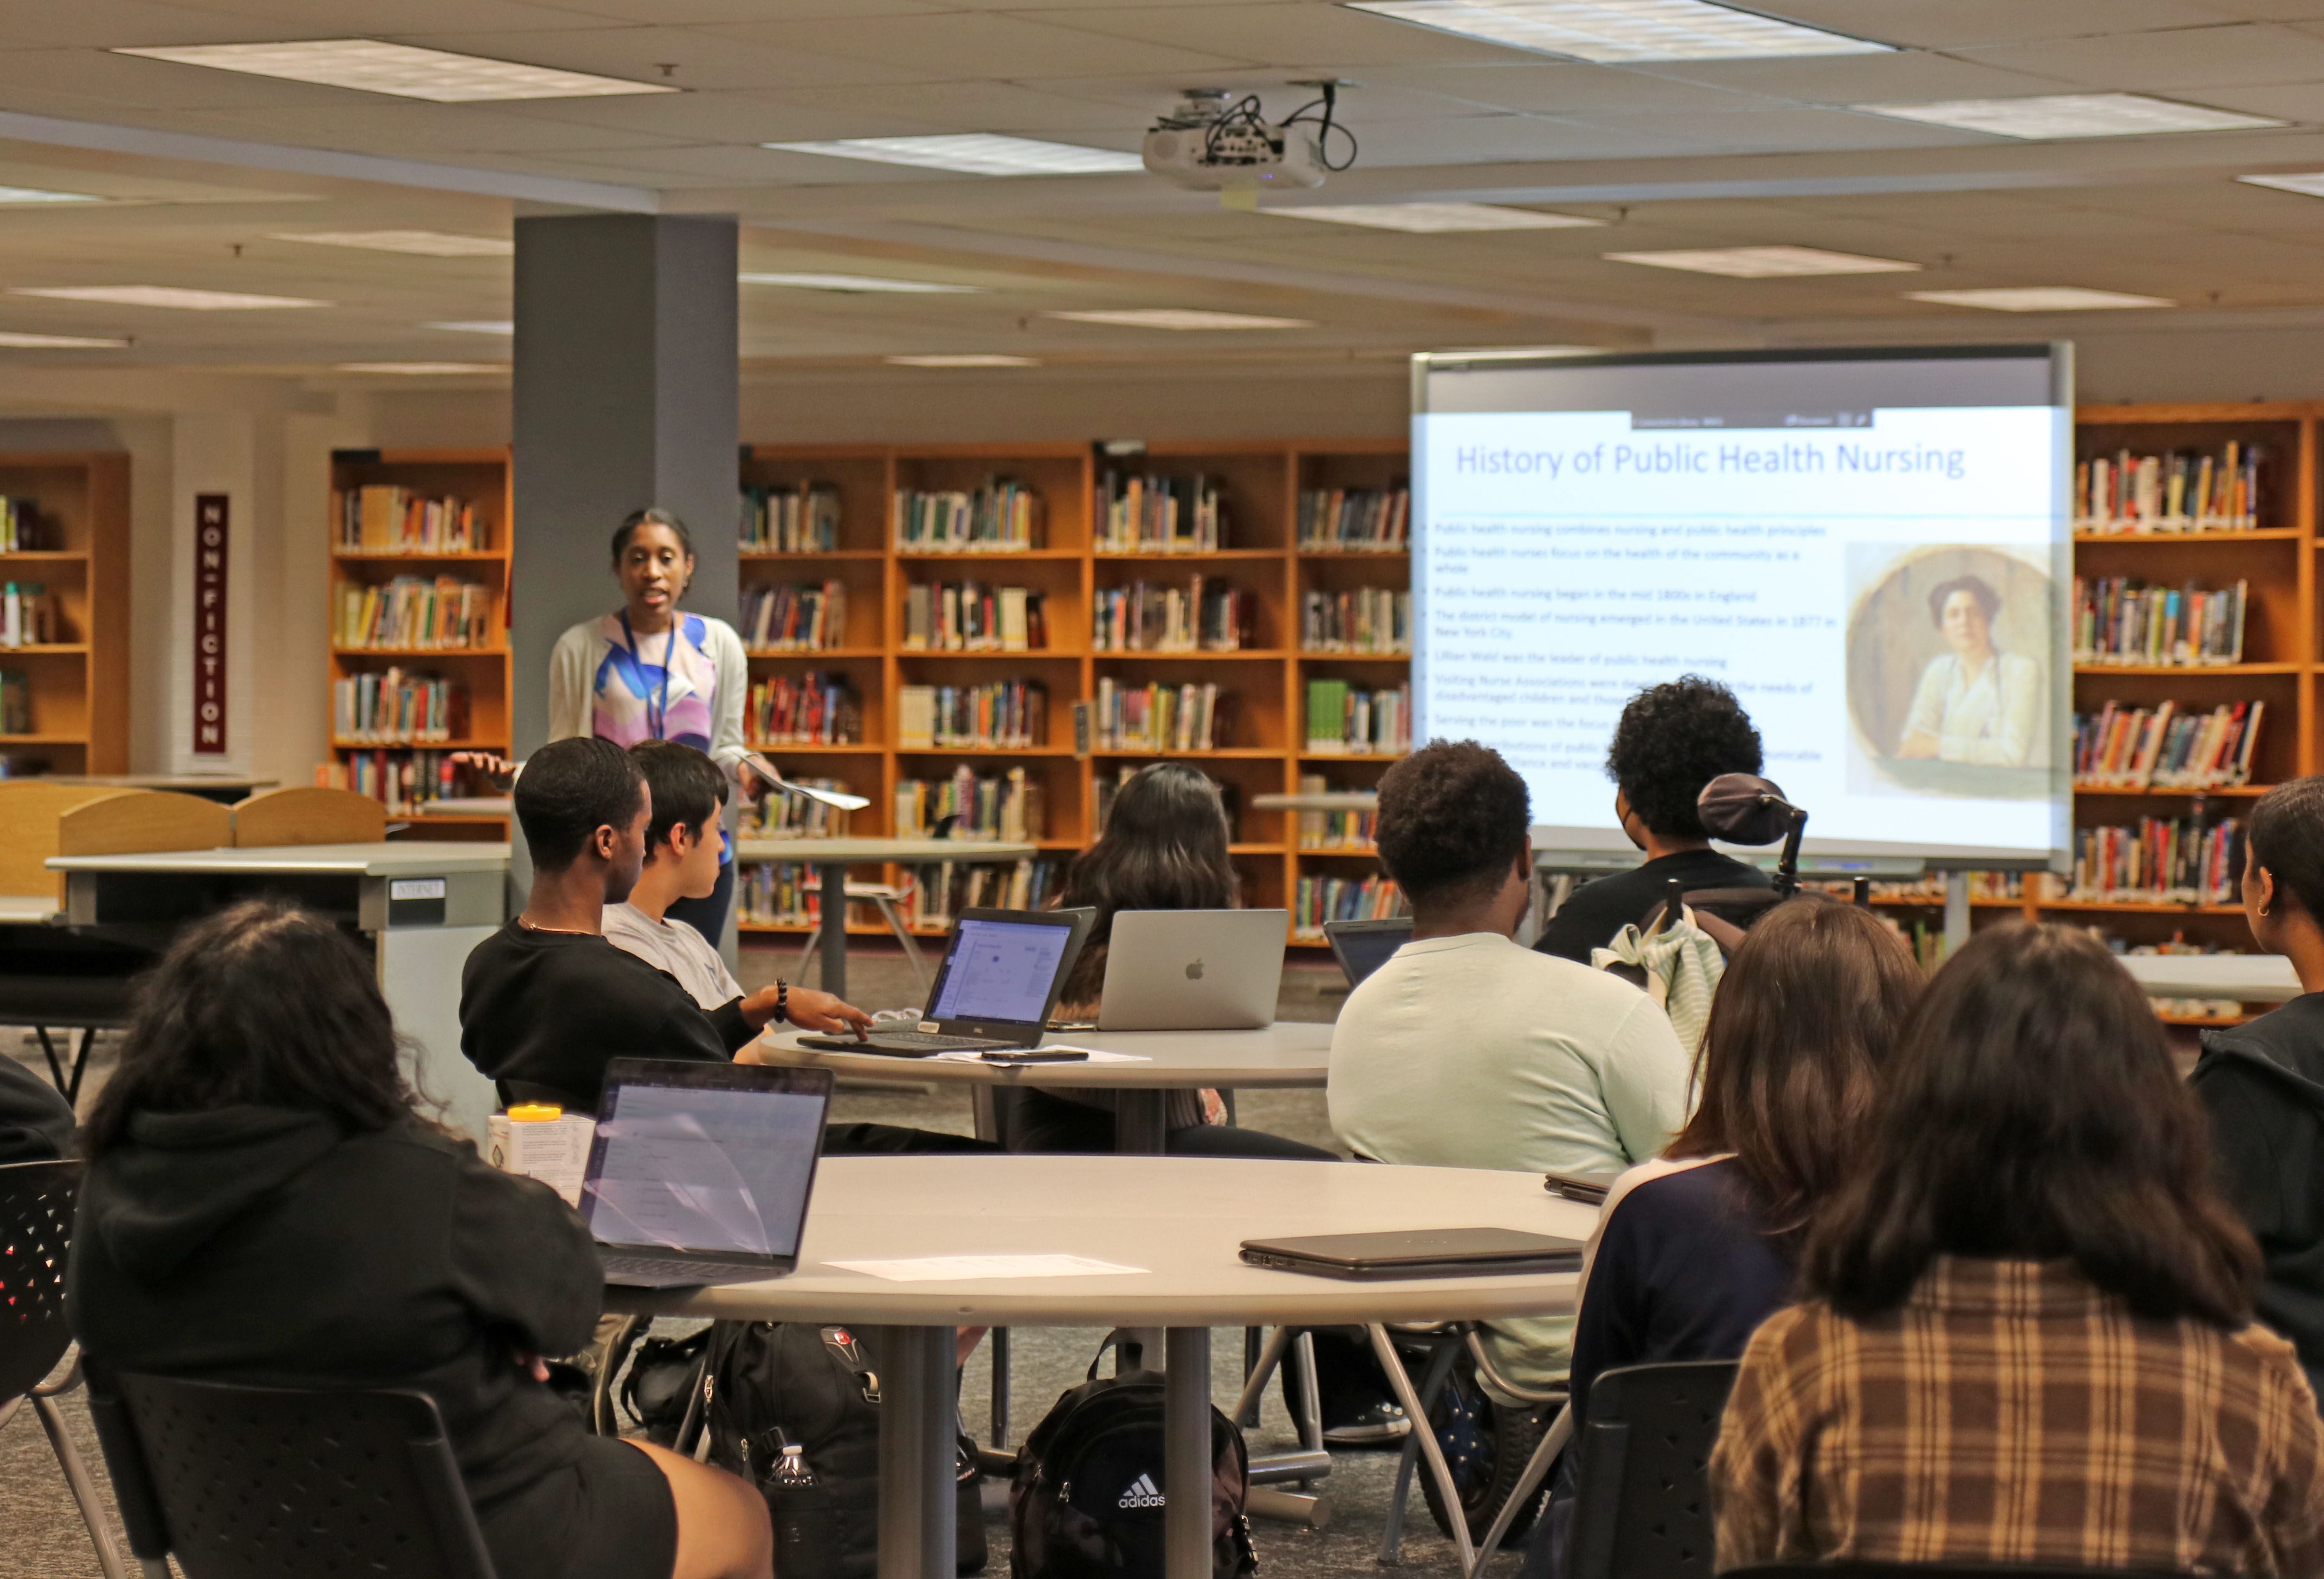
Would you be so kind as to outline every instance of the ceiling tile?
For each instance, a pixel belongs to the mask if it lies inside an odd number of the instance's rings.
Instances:
[[[2172,89],[2229,88],[2324,80],[2324,37],[2282,25],[2227,24],[2158,32],[2006,45],[1965,51],[1971,59],[2005,69],[2074,82],[2092,89],[2168,91]]]
[[[1906,50],[1877,55],[1663,63],[1636,69],[1658,77],[1825,105],[1849,105],[1874,102],[1924,102],[1950,99],[2042,95],[2071,88],[2063,79],[1999,69],[1991,65],[1923,50]]]
[[[759,140],[794,141],[875,134],[880,129],[995,133],[1035,136],[1057,133],[1141,133],[1168,100],[1157,97],[1142,107],[1053,91],[1008,82],[929,83],[899,88],[807,88],[779,96],[779,109],[789,120],[814,127],[863,124],[872,130],[807,130]]]
[[[1787,100],[1658,75],[1581,62],[1540,62],[1489,66],[1419,65],[1391,67],[1367,73],[1364,89],[1350,91],[1345,99],[1351,117],[1359,113],[1367,95],[1380,86],[1398,87],[1476,105],[1519,112],[1564,115],[1664,112],[1714,113],[1728,110],[1787,107]]]
[[[380,97],[351,90],[83,49],[0,50],[0,93],[21,85],[45,91],[80,95],[137,108],[232,109],[267,106],[332,106],[379,101]]]
[[[180,0],[189,8],[237,22],[241,42],[281,39],[355,37],[395,39],[402,33],[421,32],[576,28],[603,24],[596,19],[571,9],[519,0],[395,0],[391,7],[372,0]]]
[[[989,78],[1013,80],[1192,71],[1259,64],[1220,49],[1198,50],[1120,39],[1023,17],[964,12],[941,15],[720,25],[710,31],[722,39],[735,39],[772,49],[887,63],[947,80]]]
[[[1786,18],[1900,46],[1950,48],[2035,40],[2063,39],[2212,24],[2222,19],[2209,0],[1785,0],[1780,10]]]
[[[435,156],[456,151],[543,152],[678,146],[681,139],[499,114],[483,106],[406,104],[392,101],[330,107],[248,109],[230,116],[238,129],[231,134],[303,146],[358,150],[396,149],[408,155]]]
[[[1634,133],[1708,144],[1728,152],[1750,152],[1946,146],[1978,141],[1973,134],[1819,106],[1726,114],[1610,115],[1600,113],[1583,117],[1591,125],[1622,135]]]
[[[0,50],[45,49],[58,47],[105,48],[142,45],[158,46],[246,41],[250,35],[246,23],[198,5],[160,4],[152,0],[73,0],[69,4],[19,4],[9,8]]]
[[[411,34],[399,41],[541,65],[697,89],[764,90],[823,83],[892,82],[927,79],[927,71],[876,57],[828,55],[733,34],[687,28],[621,26],[540,32]],[[666,77],[659,68],[666,63],[677,69]]]
[[[1511,60],[1513,51],[1501,47],[1352,10],[1327,0],[1293,4],[1105,7],[1043,13],[1044,21],[1112,36],[1228,56],[1262,65],[1340,70],[1428,61],[1489,63]]]

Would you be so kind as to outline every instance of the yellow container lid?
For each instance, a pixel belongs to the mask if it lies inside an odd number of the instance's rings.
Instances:
[[[563,1110],[559,1104],[541,1103],[526,1103],[512,1105],[507,1111],[507,1117],[512,1122],[554,1122],[562,1117]]]

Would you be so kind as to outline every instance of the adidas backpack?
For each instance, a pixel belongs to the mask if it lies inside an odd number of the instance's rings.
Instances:
[[[1135,1345],[1124,1346],[1132,1367],[1116,1377],[1100,1379],[1093,1359],[1085,1382],[1066,1391],[1030,1435],[1017,1457],[1010,1496],[1012,1579],[1161,1579],[1164,1573],[1164,1378],[1138,1365]],[[1241,1433],[1222,1413],[1211,1408],[1213,1579],[1250,1579],[1257,1566],[1246,1513],[1247,1454]],[[1100,1356],[1121,1336],[1115,1333],[1101,1346]]]

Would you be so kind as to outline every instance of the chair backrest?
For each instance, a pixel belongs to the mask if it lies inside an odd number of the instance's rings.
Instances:
[[[59,846],[59,822],[63,814],[86,803],[130,793],[124,790],[82,784],[60,784],[48,779],[0,780],[0,894],[14,896],[55,896],[61,904],[64,877],[46,868],[45,860],[63,853]]]
[[[230,844],[232,815],[228,808],[202,797],[171,791],[131,790],[92,799],[62,813],[57,821],[58,854],[93,855],[216,849]]]
[[[63,1302],[67,1261],[82,1164],[69,1160],[30,1162],[0,1167],[0,1402],[17,1398],[47,1378],[71,1343]]]
[[[309,1391],[110,1373],[93,1359],[89,1370],[91,1409],[134,1552],[143,1560],[174,1555],[187,1579],[305,1579],[323,1574],[361,1574],[374,1579],[493,1579],[493,1570],[434,1401],[416,1391]]]
[[[244,848],[376,843],[385,839],[385,806],[375,798],[348,790],[317,787],[284,787],[251,796],[232,808],[234,845]]]
[[[1581,1454],[1576,1499],[1568,1545],[1570,1579],[1609,1579],[1614,1574],[1666,1579],[1710,1579],[1712,1570],[1713,1532],[1707,1491],[1707,1465],[1738,1367],[1735,1362],[1669,1362],[1618,1368],[1600,1373],[1590,1386],[1589,1414],[1576,1438]]]

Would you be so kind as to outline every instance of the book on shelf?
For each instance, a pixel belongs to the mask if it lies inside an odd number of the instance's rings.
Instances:
[[[1131,686],[1101,676],[1093,707],[1098,750],[1166,753],[1185,753],[1223,749],[1231,743],[1233,693],[1213,682]]]
[[[894,800],[894,826],[899,838],[932,838],[944,818],[954,818],[945,836],[955,839],[1023,843],[1038,841],[1046,832],[1046,799],[1043,783],[1019,766],[983,776],[964,764],[942,780],[904,779],[897,784]]]
[[[1095,834],[1103,834],[1119,794],[1142,769],[1124,762],[1111,772],[1100,771],[1092,774]],[[1235,783],[1213,781],[1228,826],[1230,845],[1241,841],[1241,788]]]
[[[2074,578],[2073,658],[2078,665],[2193,667],[2232,665],[2243,661],[2249,582],[2240,579],[2227,586],[2209,588],[2192,583],[2177,586],[2152,585],[2137,577]]]
[[[746,839],[783,839],[839,837],[849,833],[850,811],[802,795],[771,793],[761,796],[755,808],[746,803],[740,813],[739,836]],[[847,780],[839,778],[786,775],[791,784],[844,794],[853,792]]]
[[[1240,651],[1252,645],[1258,596],[1220,578],[1193,575],[1183,586],[1139,579],[1123,586],[1097,589],[1093,595],[1092,642],[1093,651],[1178,652]]]
[[[455,497],[428,498],[395,485],[368,485],[341,493],[337,546],[345,552],[462,553],[489,550],[489,526],[474,503]]]
[[[406,575],[377,586],[340,583],[335,644],[348,648],[434,650],[479,649],[493,646],[493,601],[490,590],[482,584],[444,576],[429,578]]]
[[[1025,586],[995,586],[973,582],[915,584],[906,588],[901,646],[907,651],[986,651],[1045,650],[1047,646],[1043,594]]]
[[[2264,700],[2219,704],[2207,713],[2167,701],[2151,708],[2108,701],[2096,712],[2074,716],[2074,780],[2079,788],[2125,790],[2156,788],[2200,790],[2247,785],[2251,780],[2252,759],[2264,713]]]
[[[841,513],[841,495],[834,485],[814,483],[748,487],[742,491],[740,546],[742,552],[829,553],[837,550]]]
[[[735,886],[737,921],[742,925],[813,927],[819,920],[820,873],[815,866],[793,862],[753,862],[740,864]]]
[[[1342,851],[1371,852],[1378,817],[1376,810],[1351,809],[1308,810],[1297,812],[1297,846],[1301,851],[1316,852]],[[1301,774],[1297,780],[1297,792],[1302,795],[1324,794],[1347,786],[1334,786],[1325,774]]]
[[[37,499],[26,496],[0,496],[0,553],[11,553],[41,551],[51,546],[42,528]]]
[[[393,666],[384,671],[357,674],[333,682],[334,736],[338,740],[374,744],[437,743],[462,737],[466,728],[466,688],[454,680],[407,673]]]
[[[2259,523],[2261,490],[2268,468],[2264,447],[2229,439],[2218,453],[2181,449],[2164,454],[2134,455],[2127,448],[2110,457],[2093,457],[2077,463],[2074,476],[2073,529],[2077,533],[2122,535],[2255,530]]]
[[[33,734],[36,729],[30,674],[18,670],[0,670],[0,734],[21,735]]]
[[[435,801],[491,793],[489,784],[482,775],[451,760],[453,753],[438,750],[367,750],[349,753],[345,759],[318,764],[313,779],[317,787],[353,790],[382,801],[392,816],[410,814]]]
[[[832,745],[862,743],[863,725],[860,697],[844,673],[810,673],[775,676],[752,683],[748,694],[744,724],[746,738],[754,743]]]
[[[1217,481],[1198,473],[1191,478],[1121,473],[1109,468],[1099,479],[1093,514],[1096,532],[1095,551],[1102,553],[1214,552],[1228,547],[1228,528]]]
[[[1404,755],[1410,751],[1411,688],[1408,681],[1393,688],[1368,688],[1339,679],[1319,679],[1308,680],[1306,700],[1306,755]]]
[[[846,587],[843,582],[834,579],[817,583],[747,585],[741,590],[739,631],[746,650],[754,652],[814,651],[844,646],[847,625]]]
[[[1020,858],[1013,862],[946,862],[918,869],[920,875],[905,907],[908,925],[919,928],[947,928],[960,911],[969,908],[1044,909],[1061,888],[1065,863],[1056,858]]]
[[[9,581],[0,587],[0,647],[14,649],[26,646],[54,644],[62,640],[57,601],[42,583]]]
[[[1408,487],[1399,485],[1385,488],[1344,488],[1302,490],[1297,507],[1297,540],[1302,552],[1396,551],[1408,548],[1410,502]]]
[[[2074,861],[2069,897],[2072,901],[2170,904],[2224,904],[2235,902],[2243,863],[2243,828],[2235,817],[2209,823],[2189,817],[2144,817],[2135,824],[2076,828],[2073,836]]]
[[[1048,743],[1047,686],[1039,679],[1010,679],[974,685],[905,685],[899,688],[899,743],[902,749],[1021,749],[1046,746]]]
[[[1295,937],[1314,941],[1323,940],[1324,923],[1335,920],[1383,919],[1406,914],[1407,909],[1398,886],[1386,876],[1375,873],[1360,879],[1303,875],[1298,879],[1295,893],[1292,927]]]
[[[898,489],[893,496],[891,528],[895,547],[900,552],[923,554],[1027,551],[1041,546],[1045,514],[1043,498],[1019,480],[996,476],[973,492]]]
[[[1412,605],[1410,591],[1384,587],[1364,587],[1333,592],[1313,588],[1302,592],[1300,608],[1301,651],[1313,653],[1363,653],[1405,656],[1412,652]]]

